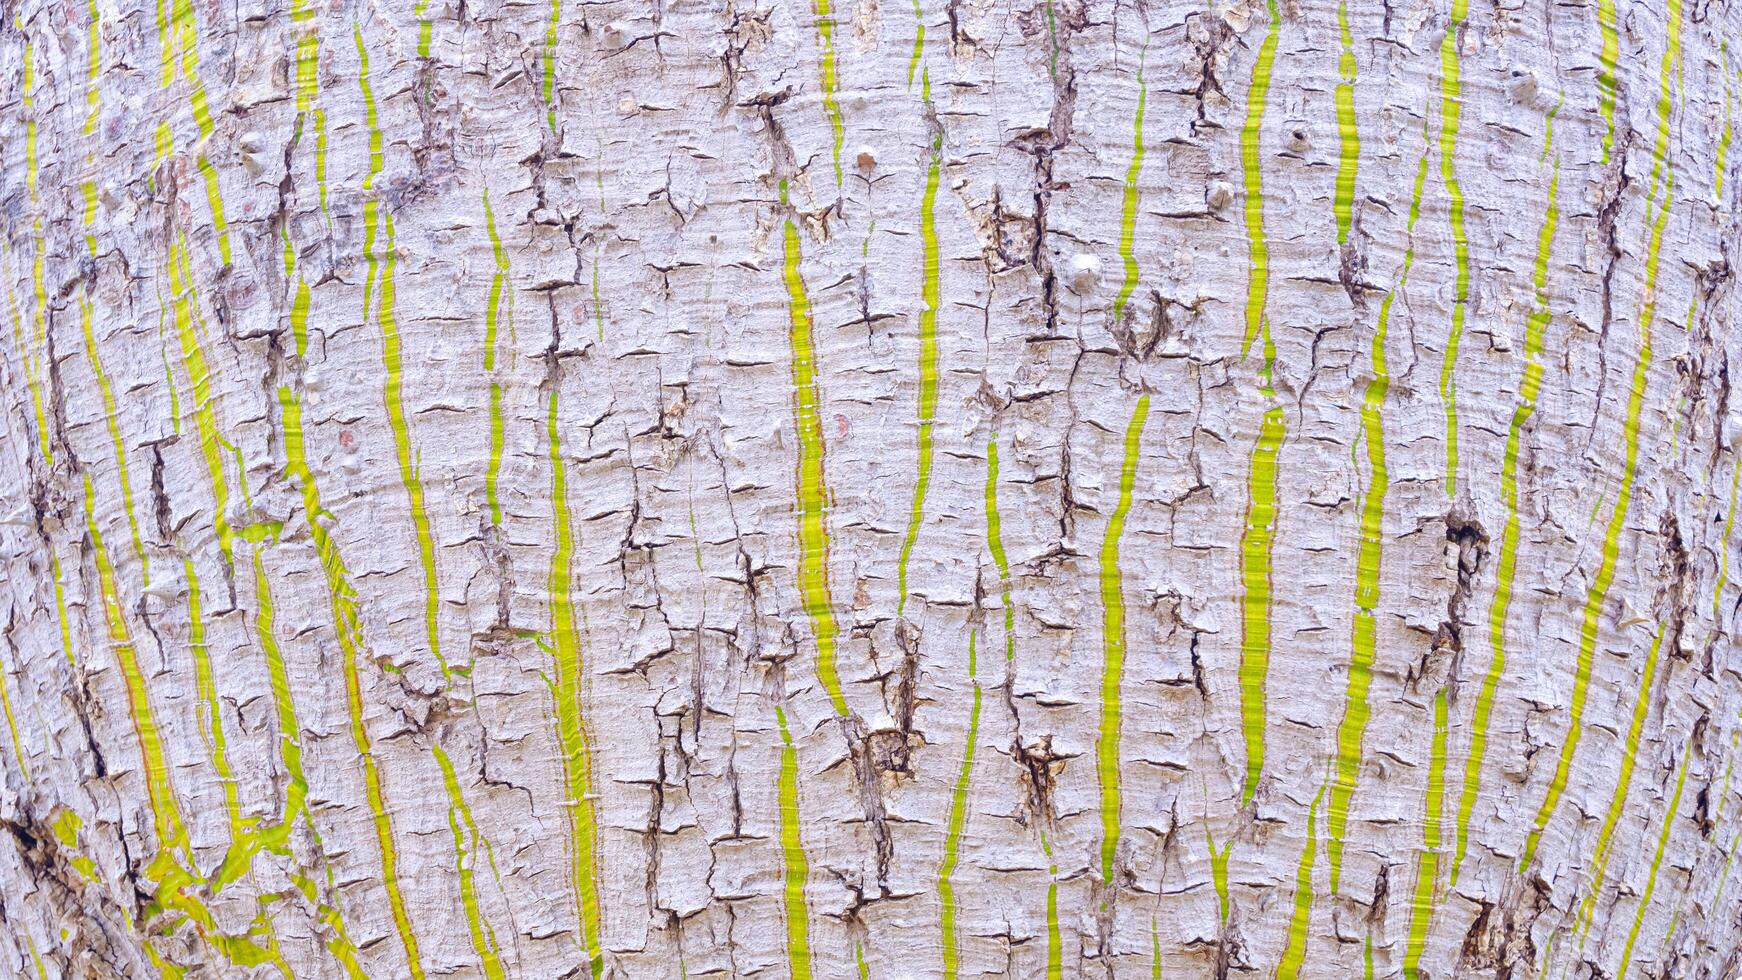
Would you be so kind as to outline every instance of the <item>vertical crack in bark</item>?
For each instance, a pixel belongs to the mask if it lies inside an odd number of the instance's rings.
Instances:
[[[1490,539],[1481,522],[1471,513],[1468,505],[1459,503],[1445,515],[1445,539],[1455,550],[1453,588],[1446,603],[1446,616],[1435,629],[1429,650],[1408,678],[1411,687],[1418,687],[1420,681],[1435,672],[1434,659],[1449,658],[1452,665],[1449,678],[1451,700],[1455,703],[1459,689],[1457,679],[1462,673],[1460,665],[1465,648],[1464,630],[1467,622],[1467,610],[1490,549]]]

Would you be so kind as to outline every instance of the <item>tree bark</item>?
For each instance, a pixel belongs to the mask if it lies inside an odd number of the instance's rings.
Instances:
[[[1734,761],[1742,703],[1730,562],[1742,420],[1730,397],[1739,193],[1732,142],[1742,10],[1732,3],[981,0],[526,4],[521,3],[17,3],[4,34],[5,351],[0,692],[0,973],[23,976],[590,977],[1733,977],[1742,940]]]

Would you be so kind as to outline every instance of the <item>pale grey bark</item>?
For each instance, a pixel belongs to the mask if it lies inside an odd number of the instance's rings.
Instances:
[[[1332,0],[1280,0],[1273,69],[1243,166],[1252,82],[1273,15],[1255,2],[20,4],[1,40],[7,288],[0,668],[15,729],[0,744],[0,975],[345,976],[345,959],[370,976],[1728,976],[1735,974],[1742,884],[1729,887],[1742,783],[1730,779],[1742,690],[1731,641],[1739,587],[1729,567],[1738,410],[1730,402],[1741,10],[1720,0],[1617,1],[1613,153],[1600,83],[1606,4],[1348,2],[1358,154],[1352,230],[1340,248],[1339,7]],[[1352,789],[1334,895],[1329,868],[1362,524],[1376,476],[1363,401],[1372,399],[1376,323],[1390,296],[1370,719],[1348,767]],[[1279,454],[1264,749],[1251,803],[1241,673],[1251,465],[1268,407],[1286,427]],[[807,602],[794,322],[813,332],[840,716],[819,654],[822,606]],[[1505,454],[1543,311],[1540,395],[1518,428],[1516,571],[1467,849],[1451,880],[1509,514]],[[906,575],[898,582],[919,467],[928,212],[936,227],[937,411],[928,491]],[[1450,496],[1441,371],[1459,301],[1444,147],[1463,195],[1469,267]],[[1106,881],[1108,607],[1125,609],[1116,844]],[[1578,747],[1529,868],[1519,868],[1558,763],[1578,688],[1581,625],[1596,604]],[[1254,281],[1247,204],[1259,178],[1274,395],[1264,392],[1262,337],[1244,351]],[[795,748],[797,878],[779,807],[784,724]],[[584,719],[590,790],[564,773],[565,711]],[[987,518],[991,443],[1015,654]],[[385,341],[398,328],[405,431],[396,438]],[[492,381],[501,386],[500,521],[492,520]],[[1456,139],[1446,138],[1443,54],[1462,72]],[[808,959],[793,940],[788,881],[803,883]],[[585,889],[572,812],[598,828]],[[432,607],[413,509],[426,512],[436,597]],[[485,369],[493,284],[504,261],[493,370]],[[1651,354],[1634,423],[1628,422],[1645,320]],[[146,703],[168,766],[154,794]],[[213,172],[228,226],[221,240],[201,163]],[[298,355],[298,282],[307,285],[306,351]]]

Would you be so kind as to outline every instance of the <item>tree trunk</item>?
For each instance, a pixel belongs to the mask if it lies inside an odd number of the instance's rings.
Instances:
[[[1742,703],[1729,549],[1742,455],[1742,411],[1730,406],[1739,202],[1732,144],[1742,7],[1709,0],[1119,3],[1049,0],[524,4],[91,2],[13,5],[4,47],[6,341],[0,772],[0,974],[25,976],[576,977],[1733,977],[1742,940],[1734,761]]]

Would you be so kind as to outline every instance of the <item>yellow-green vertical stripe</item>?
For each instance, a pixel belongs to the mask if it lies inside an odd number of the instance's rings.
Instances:
[[[1467,0],[1453,0],[1450,23],[1441,45],[1441,123],[1439,143],[1441,177],[1449,197],[1449,218],[1456,266],[1451,325],[1442,364],[1439,387],[1446,418],[1446,462],[1445,487],[1448,496],[1455,496],[1458,467],[1458,417],[1456,399],[1455,367],[1465,322],[1470,277],[1469,248],[1464,219],[1465,199],[1457,174],[1456,151],[1462,105],[1461,76],[1461,58],[1458,50],[1459,36],[1467,14]]]
[[[784,872],[784,908],[788,964],[792,980],[811,980],[812,972],[808,907],[805,894],[809,873],[808,859],[802,842],[802,822],[798,793],[798,766],[796,748],[792,739],[784,710],[775,706],[782,742],[778,788],[779,832]]]
[[[838,58],[834,41],[835,23],[831,0],[813,0],[814,21],[820,40],[819,71],[822,90],[822,102],[831,128],[833,169],[837,188],[844,182],[841,157],[844,140],[844,126],[839,100]]]
[[[1384,503],[1390,483],[1385,457],[1383,407],[1389,388],[1389,371],[1386,350],[1391,312],[1397,296],[1406,288],[1414,259],[1414,228],[1420,214],[1428,157],[1425,149],[1418,163],[1405,235],[1408,242],[1397,282],[1381,303],[1370,353],[1372,376],[1366,388],[1362,403],[1361,441],[1368,460],[1369,484],[1361,505],[1354,615],[1351,632],[1351,658],[1343,714],[1338,726],[1337,751],[1329,805],[1327,841],[1331,894],[1338,894],[1348,815],[1358,783],[1365,729],[1370,717],[1369,695],[1377,649],[1376,612],[1380,595],[1380,573],[1382,564]]]
[[[1348,243],[1351,228],[1360,146],[1354,95],[1357,67],[1348,15],[1347,0],[1342,0],[1337,7],[1341,53],[1339,59],[1340,80],[1335,93],[1336,114],[1339,137],[1339,160],[1336,178],[1333,210],[1340,244]]]
[[[583,709],[586,689],[579,620],[574,602],[573,533],[558,421],[559,377],[551,377],[546,427],[552,476],[551,490],[555,541],[549,574],[551,613],[551,646],[554,656],[554,688],[557,734],[564,770],[571,853],[570,883],[574,892],[584,948],[593,978],[602,977],[604,965],[601,936],[601,898],[598,882],[599,835],[593,778],[592,739]]]
[[[466,802],[451,760],[437,743],[432,743],[431,748],[441,770],[449,801],[448,819],[454,842],[456,871],[471,941],[487,980],[503,980],[505,974],[494,930],[480,910],[475,884],[474,867],[480,848],[489,846],[477,826]]]
[[[1423,848],[1418,859],[1408,935],[1403,966],[1404,980],[1417,980],[1421,976],[1420,963],[1431,930],[1433,914],[1436,908],[1441,856],[1448,732],[1448,705],[1446,689],[1442,688],[1435,696],[1433,730],[1426,795],[1426,812],[1423,822]]]
[[[839,632],[829,585],[827,509],[828,491],[824,463],[825,453],[817,376],[816,349],[810,303],[800,269],[802,259],[797,226],[789,217],[784,224],[784,281],[788,291],[795,423],[798,436],[797,497],[799,516],[799,588],[817,647],[817,675],[837,713],[845,717],[849,713],[836,668],[836,649]]]
[[[1551,318],[1547,296],[1548,265],[1559,221],[1558,194],[1560,168],[1558,157],[1553,165],[1544,217],[1538,236],[1533,278],[1534,288],[1533,310],[1527,319],[1525,343],[1526,362],[1504,452],[1501,476],[1502,494],[1508,514],[1501,536],[1495,591],[1489,614],[1490,664],[1478,692],[1471,723],[1471,746],[1466,762],[1456,818],[1455,843],[1450,879],[1455,886],[1467,850],[1468,828],[1481,787],[1492,706],[1506,667],[1506,628],[1516,571],[1521,527],[1519,483],[1521,449],[1524,427],[1534,413],[1544,374],[1542,359],[1545,332]],[[1555,115],[1551,112],[1545,125],[1544,156],[1552,152]]]
[[[486,333],[484,343],[483,366],[490,383],[489,410],[490,437],[489,460],[485,481],[487,501],[493,525],[501,525],[501,509],[498,497],[498,484],[505,442],[504,420],[502,408],[503,388],[498,371],[498,352],[499,332],[510,268],[509,258],[498,233],[487,189],[483,199],[488,234],[494,256],[495,270],[486,300],[485,315]]]
[[[1144,77],[1142,55],[1136,77],[1138,84],[1138,99],[1133,122],[1133,155],[1126,174],[1123,194],[1119,246],[1124,272],[1124,278],[1113,308],[1113,324],[1121,324],[1124,310],[1138,283],[1140,270],[1135,254],[1135,226],[1140,196],[1139,183],[1145,156],[1144,125],[1147,89]]]
[[[977,632],[970,631],[968,652],[969,681],[974,686],[962,765],[953,790],[947,823],[943,860],[938,873],[938,889],[941,907],[942,955],[944,978],[954,980],[959,976],[959,938],[957,934],[957,903],[952,879],[959,860],[961,838],[966,824],[968,800],[982,703],[982,691],[977,675]]]
[[[1279,405],[1272,403],[1266,411],[1249,461],[1248,504],[1241,548],[1242,612],[1241,656],[1238,671],[1241,694],[1242,727],[1247,759],[1241,806],[1250,805],[1263,771],[1265,752],[1266,708],[1265,690],[1271,646],[1271,571],[1277,509],[1277,456],[1286,437],[1286,418]],[[1240,144],[1245,199],[1244,214],[1249,247],[1249,276],[1242,357],[1262,332],[1264,361],[1261,390],[1266,399],[1274,402],[1273,376],[1275,351],[1266,314],[1269,274],[1269,252],[1264,230],[1260,139],[1281,19],[1275,0],[1268,0],[1269,26],[1253,68]]]
[[[1668,152],[1672,109],[1671,80],[1680,63],[1681,0],[1669,0],[1666,46],[1660,71],[1661,81],[1653,170],[1647,198],[1648,217],[1654,204],[1659,208],[1651,228],[1645,265],[1644,300],[1639,320],[1640,349],[1633,371],[1623,435],[1623,462],[1620,485],[1605,531],[1600,561],[1584,606],[1567,733],[1562,743],[1556,769],[1535,819],[1519,865],[1522,874],[1528,872],[1542,834],[1554,812],[1564,789],[1583,730],[1582,721],[1593,664],[1601,615],[1619,558],[1619,540],[1631,500],[1640,440],[1640,425],[1652,352],[1651,328],[1655,316],[1662,241],[1673,199],[1674,175]]]
[[[322,503],[308,459],[300,403],[287,386],[280,386],[278,396],[284,440],[287,476],[300,487],[304,512],[324,577],[335,634],[342,656],[342,672],[346,687],[350,732],[363,766],[365,791],[382,860],[382,879],[398,934],[406,953],[409,973],[416,980],[424,976],[416,937],[399,883],[398,861],[391,816],[364,718],[365,703],[358,663],[367,651],[355,585],[326,523],[328,513]]]
[[[1622,954],[1616,980],[1625,980],[1632,958],[1632,953],[1640,931],[1644,916],[1651,903],[1661,865],[1678,813],[1692,752],[1692,742],[1690,738],[1684,748],[1674,792],[1664,817],[1663,824],[1650,867],[1645,888],[1640,898]],[[1679,7],[1679,0],[1671,0],[1672,7]]]
[[[359,24],[353,28],[360,63],[359,82],[364,102],[370,142],[369,168],[363,180],[365,255],[371,273],[380,265],[380,299],[376,317],[381,334],[384,375],[383,400],[394,442],[400,477],[408,496],[424,584],[424,620],[426,644],[445,676],[450,669],[440,647],[439,620],[439,583],[434,543],[418,461],[402,399],[404,371],[397,311],[396,265],[398,256],[392,212],[381,210],[377,199],[369,193],[383,166],[383,135],[379,127],[377,109],[370,80],[369,57]],[[385,235],[384,256],[377,256],[374,248],[378,216]],[[369,300],[365,296],[364,319],[368,319]]]
[[[1652,689],[1665,628],[1660,624],[1646,660],[1629,727],[1625,738],[1616,787],[1595,846],[1589,890],[1580,905],[1574,924],[1574,932],[1581,946],[1597,901],[1604,887],[1614,837],[1630,788],[1637,761],[1642,730],[1649,711]]]
[[[1101,690],[1101,718],[1096,747],[1101,795],[1100,810],[1102,829],[1101,860],[1102,881],[1113,886],[1113,871],[1121,827],[1120,738],[1122,715],[1121,685],[1127,650],[1126,612],[1119,556],[1120,541],[1132,502],[1141,435],[1149,412],[1150,397],[1147,393],[1140,396],[1124,436],[1124,458],[1120,473],[1117,504],[1109,520],[1099,557],[1099,582],[1103,611],[1103,668]]]
[[[909,561],[918,537],[924,514],[924,507],[931,476],[933,453],[933,429],[938,397],[939,359],[937,328],[941,300],[939,247],[935,217],[936,196],[940,178],[942,135],[941,128],[932,135],[929,167],[921,203],[920,224],[923,250],[919,326],[918,459],[916,481],[907,528],[898,563],[898,616],[903,614],[908,596],[907,583]],[[932,101],[928,69],[923,76],[923,97],[929,109]]]
[[[1313,872],[1317,850],[1316,815],[1324,794],[1324,788],[1322,784],[1309,809],[1307,838],[1298,863],[1293,908],[1284,949],[1276,974],[1277,980],[1298,980],[1305,961],[1312,906],[1314,901]]]

